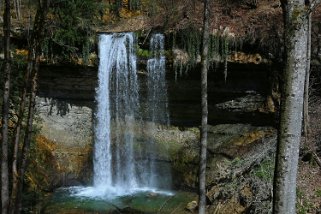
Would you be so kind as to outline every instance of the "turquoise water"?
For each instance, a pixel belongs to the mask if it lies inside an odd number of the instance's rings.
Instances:
[[[95,214],[124,213],[188,213],[185,209],[186,205],[197,198],[196,194],[187,192],[177,192],[169,194],[169,192],[152,192],[148,191],[144,192],[137,192],[137,193],[125,196],[120,196],[112,198],[92,198],[75,196],[71,193],[75,190],[71,188],[65,188],[61,189],[58,189],[48,200],[41,213],[52,214],[86,214],[95,213]]]

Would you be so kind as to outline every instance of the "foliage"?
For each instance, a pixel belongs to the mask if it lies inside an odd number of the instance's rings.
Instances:
[[[118,15],[119,17],[119,10],[121,9],[122,5],[122,0],[116,0],[113,2],[111,2],[109,6],[111,11],[112,12]]]
[[[17,110],[19,101],[20,98],[19,98],[22,86],[23,86],[24,74],[24,73],[26,69],[26,59],[23,55],[17,54],[17,50],[13,52],[12,53],[12,62],[11,67],[12,67],[11,88],[11,93],[10,100],[12,105],[11,107],[17,108],[14,110]],[[3,75],[3,61],[0,61],[0,77],[4,76]],[[0,78],[0,84],[3,85],[3,78]],[[3,89],[1,86],[0,91],[0,95],[1,94],[3,93]],[[2,103],[2,99],[0,99],[0,107]],[[0,114],[1,116],[1,111]],[[12,114],[11,117],[13,116]]]
[[[255,167],[251,173],[262,180],[267,182],[272,183],[274,174],[274,161],[273,157],[270,157],[262,162],[259,166]]]
[[[141,14],[141,12],[147,7],[149,11],[150,3],[154,0],[115,0],[113,1],[109,1],[107,7],[109,10],[109,12],[117,18],[127,18]],[[156,4],[152,5],[155,6],[155,5]]]
[[[86,62],[94,42],[91,38],[94,36],[94,26],[98,13],[98,5],[95,1],[89,0],[53,0],[49,17],[49,20],[47,32],[48,37],[45,41],[43,50],[48,55],[63,54],[66,59],[81,53]]]
[[[138,48],[137,51],[137,56],[141,58],[149,58],[151,55],[150,51],[145,49]]]
[[[55,159],[52,153],[54,147],[54,143],[49,141],[42,136],[33,137],[31,144],[31,148],[30,155],[31,156],[30,161],[24,182],[26,183],[27,191],[24,191],[23,196],[23,202],[24,212],[28,213],[39,212],[39,208],[37,205],[45,200],[45,196],[46,192],[50,192],[52,189],[52,183],[54,179],[57,179],[55,175],[57,164]],[[36,133],[39,133],[39,127],[35,127]]]
[[[201,35],[201,31],[193,26],[192,25],[188,28],[179,30],[177,33],[173,33],[172,44],[173,42],[173,49],[177,48],[182,50],[186,52],[188,56],[187,62],[174,62],[175,73],[179,72],[180,75],[182,75],[185,68],[185,73],[187,73],[189,69],[193,68],[196,64],[200,62],[201,44],[202,46]],[[235,48],[235,44],[234,35],[229,32],[229,28],[222,28],[213,31],[210,35],[209,42],[209,51],[208,58],[210,67],[222,62],[225,64],[224,70],[224,75],[226,80],[227,74],[227,58],[231,53],[233,48]]]

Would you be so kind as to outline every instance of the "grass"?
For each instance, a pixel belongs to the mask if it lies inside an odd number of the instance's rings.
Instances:
[[[253,171],[252,170],[253,175],[254,175],[262,180],[267,182],[271,182],[273,181],[274,171],[274,157],[273,157],[266,159],[262,162],[261,162],[259,166],[255,167]]]

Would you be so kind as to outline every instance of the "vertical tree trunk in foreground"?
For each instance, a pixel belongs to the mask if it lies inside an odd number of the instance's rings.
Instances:
[[[21,200],[23,188],[23,184],[25,172],[27,169],[31,140],[33,132],[33,122],[35,107],[35,102],[37,83],[37,79],[39,68],[39,62],[37,63],[36,61],[35,69],[34,67],[32,76],[31,85],[31,93],[29,99],[28,116],[23,145],[21,161],[17,186],[16,201],[16,209],[15,213],[20,213],[22,209],[22,202]],[[39,59],[39,56],[36,58]]]
[[[311,32],[312,16],[310,13],[308,16],[308,23],[307,42],[307,58],[306,63],[307,65],[306,70],[307,68],[305,80],[304,97],[303,117],[303,131],[306,141],[308,140],[310,128],[309,125],[310,120],[309,117],[309,91],[310,83],[309,85],[310,76],[310,72],[311,52]]]
[[[199,214],[205,214],[206,208],[206,164],[207,156],[206,158],[207,150],[207,126],[208,114],[207,91],[207,78],[208,66],[209,32],[209,15],[208,0],[204,0],[204,10],[203,31],[203,35],[202,60],[201,65],[202,63],[201,78],[201,101],[202,113],[201,128],[200,151],[199,174]]]
[[[25,108],[27,96],[27,89],[29,85],[30,77],[32,70],[31,72],[33,65],[32,57],[33,55],[30,51],[28,54],[28,64],[26,73],[24,79],[24,84],[22,93],[20,98],[21,98],[19,109],[18,119],[15,131],[15,134],[13,142],[14,150],[13,148],[12,169],[12,184],[10,202],[10,208],[9,210],[11,214],[15,214],[15,207],[17,195],[19,178],[18,165],[18,154],[20,154],[19,146],[20,142],[20,138]]]
[[[8,213],[9,199],[9,181],[8,158],[8,128],[9,110],[9,106],[10,85],[11,67],[10,44],[10,27],[11,23],[10,14],[10,0],[5,0],[5,9],[3,17],[4,21],[3,27],[4,39],[4,76],[3,95],[2,118],[2,134],[1,157],[1,206],[2,204],[1,213],[6,214]]]
[[[285,44],[286,58],[285,63],[285,76],[280,114],[280,124],[278,138],[278,144],[274,182],[273,214],[292,214],[296,213],[296,182],[301,134],[303,105],[305,79],[307,68],[307,43],[308,21],[308,13],[304,0],[283,0],[282,4],[284,16]]]
[[[40,58],[41,48],[42,42],[44,38],[45,24],[46,18],[49,8],[50,0],[40,0],[37,12],[35,19],[29,50],[30,53],[32,53],[32,58],[27,67],[31,70],[31,90],[30,94],[29,101],[28,113],[27,122],[21,155],[20,167],[19,172],[19,179],[17,185],[17,189],[15,207],[15,213],[20,213],[22,208],[22,199],[21,201],[23,187],[23,183],[25,172],[27,168],[31,141],[33,132],[33,121],[35,109],[35,101],[37,86],[37,81],[40,63]]]

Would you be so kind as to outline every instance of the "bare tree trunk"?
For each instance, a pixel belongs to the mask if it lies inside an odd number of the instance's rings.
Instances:
[[[17,191],[15,205],[15,213],[20,213],[22,208],[22,201],[21,199],[23,187],[23,183],[25,172],[27,168],[29,156],[30,146],[31,141],[33,132],[33,123],[35,108],[35,101],[37,86],[37,79],[39,70],[40,62],[41,45],[44,38],[44,27],[48,10],[49,10],[50,0],[43,0],[38,2],[39,4],[34,24],[34,29],[32,35],[29,50],[30,55],[33,59],[29,61],[28,70],[27,72],[31,71],[31,90],[29,100],[28,115],[27,124],[25,132],[21,157],[19,173],[19,177],[17,185]]]
[[[7,214],[9,206],[9,180],[8,157],[8,131],[9,109],[10,84],[11,72],[11,66],[10,43],[10,30],[11,26],[10,7],[10,0],[5,0],[5,10],[3,16],[4,22],[3,26],[4,40],[4,76],[3,95],[2,118],[2,135],[1,158],[1,206],[2,204],[1,213],[3,214]]]
[[[18,189],[19,176],[17,163],[18,165],[19,144],[20,140],[21,128],[24,115],[26,100],[27,93],[27,89],[29,84],[31,71],[33,66],[32,55],[33,57],[33,55],[30,51],[28,54],[28,62],[27,71],[25,75],[24,82],[23,90],[22,92],[20,104],[18,118],[19,116],[18,121],[16,127],[14,141],[13,140],[14,148],[13,152],[12,169],[12,185],[10,203],[10,213],[13,214],[15,213],[15,207]]]
[[[305,83],[304,94],[303,121],[303,133],[307,141],[309,134],[309,120],[309,91],[310,83],[309,85],[310,76],[310,72],[311,52],[311,21],[312,17],[310,13],[308,16],[308,26],[307,45],[307,58],[306,63],[307,63],[306,67],[307,71],[306,72]]]
[[[0,11],[2,11],[2,1],[0,0]],[[3,18],[4,17],[0,16],[0,22],[3,22]]]
[[[14,4],[14,7],[17,19],[20,20],[21,19],[20,6],[20,1],[18,0],[13,0]]]
[[[21,9],[22,3],[21,5],[21,0],[17,0],[17,12],[19,15],[18,16],[20,21],[21,17]]]
[[[205,214],[206,208],[206,172],[207,150],[207,128],[208,114],[207,91],[207,83],[208,61],[209,37],[209,15],[208,0],[204,0],[204,9],[203,32],[203,39],[202,56],[202,60],[201,65],[202,63],[201,78],[201,100],[202,112],[201,133],[200,146],[199,179],[199,214]]]
[[[32,79],[32,83],[31,94],[29,100],[28,117],[27,126],[25,131],[24,144],[23,142],[22,154],[21,163],[19,173],[19,178],[17,188],[18,191],[16,197],[16,203],[18,212],[16,213],[20,213],[21,211],[22,206],[21,199],[23,187],[23,183],[25,172],[27,168],[29,156],[31,137],[32,139],[33,127],[33,121],[34,115],[35,101],[37,85],[37,79],[39,68],[39,56],[37,56],[37,61],[33,70]]]
[[[304,90],[305,79],[306,75],[307,45],[308,19],[308,15],[304,0],[291,0],[282,2],[283,11],[285,19],[285,48],[286,54],[285,79],[282,96],[282,100],[280,114],[280,124],[278,138],[278,143],[274,182],[273,214],[292,214],[296,213],[296,182],[301,134]]]
[[[34,63],[34,58],[33,60],[34,53],[32,48],[29,48],[28,56],[27,61],[28,59],[28,63],[26,71],[24,78],[24,83],[20,99],[19,111],[18,115],[18,119],[15,131],[15,136],[13,142],[14,147],[13,151],[12,160],[12,184],[10,202],[10,208],[9,210],[11,214],[14,214],[16,209],[15,207],[16,205],[18,190],[19,176],[18,161],[19,163],[18,157],[22,150],[21,150],[19,145],[21,136],[22,123],[24,116],[26,104],[27,94],[27,89],[30,88],[30,78],[32,71]],[[34,40],[31,38],[28,39],[28,43],[30,46],[30,40]],[[28,26],[28,31],[30,28],[30,26]]]

